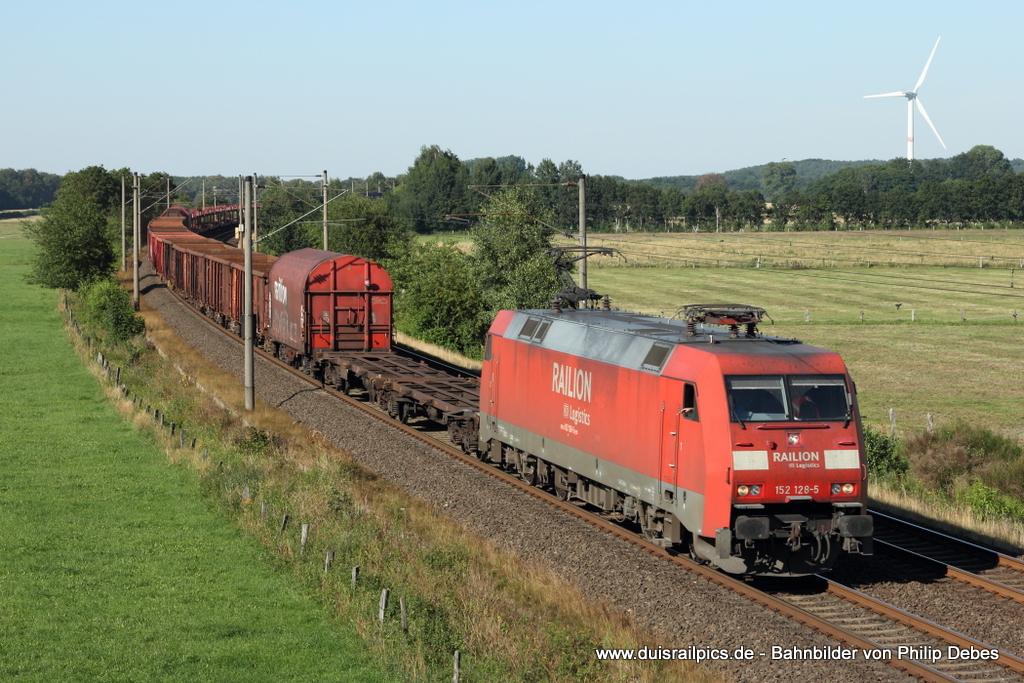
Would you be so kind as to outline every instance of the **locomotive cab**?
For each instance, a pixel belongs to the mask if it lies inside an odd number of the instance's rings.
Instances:
[[[872,520],[864,512],[866,498],[864,484],[866,472],[861,459],[861,436],[853,419],[856,408],[852,383],[846,374],[725,375],[724,379],[732,450],[730,527],[716,529],[713,541],[699,537],[693,541],[696,554],[740,574],[750,572],[773,575],[797,575],[830,568],[841,549],[851,553],[871,554]]]

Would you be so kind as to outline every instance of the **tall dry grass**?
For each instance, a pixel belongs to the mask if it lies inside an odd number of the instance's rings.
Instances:
[[[999,548],[1007,554],[1024,557],[1024,527],[1010,520],[988,520],[980,519],[968,509],[945,502],[940,503],[926,500],[893,487],[884,482],[872,482],[869,492],[871,506],[883,512],[958,536],[979,544]]]

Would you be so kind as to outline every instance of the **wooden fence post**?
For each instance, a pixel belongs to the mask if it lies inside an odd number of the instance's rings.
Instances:
[[[385,618],[385,613],[387,608],[389,595],[389,590],[385,588],[382,590],[380,599],[379,608],[379,619],[380,623],[383,623]]]
[[[890,408],[889,413],[890,420],[891,426],[891,437],[895,438],[897,434],[897,425],[896,412],[894,408]]]
[[[457,649],[454,653],[453,666],[453,683],[459,683],[460,679],[460,653]]]
[[[309,528],[310,524],[306,523],[302,525],[301,531],[300,550],[300,554],[304,554],[306,547],[308,538]]]

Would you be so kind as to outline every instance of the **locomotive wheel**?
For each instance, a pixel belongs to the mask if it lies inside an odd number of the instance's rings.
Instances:
[[[649,541],[655,541],[661,536],[656,526],[651,506],[641,502],[637,522],[639,523],[643,536]]]
[[[552,468],[552,484],[557,498],[561,501],[567,501],[571,498],[572,492],[565,473],[557,468]]]
[[[524,454],[520,456],[519,476],[522,481],[532,486],[536,485],[538,480],[538,470],[536,458]]]

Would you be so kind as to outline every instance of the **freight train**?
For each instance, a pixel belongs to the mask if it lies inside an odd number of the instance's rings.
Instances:
[[[378,263],[312,248],[280,256],[252,255],[258,345],[290,364],[346,392],[362,392],[398,420],[428,419],[447,426],[452,441],[474,457],[515,473],[526,482],[552,490],[563,500],[575,499],[637,525],[646,538],[734,574],[796,577],[829,569],[841,552],[872,554],[873,523],[867,512],[865,451],[855,387],[839,355],[795,340],[772,337],[757,331],[765,310],[751,306],[719,304],[685,306],[669,319],[611,309],[607,300],[598,308],[576,307],[578,300],[598,297],[572,286],[546,310],[499,311],[488,333],[480,382],[427,369],[392,352],[392,283]],[[153,220],[149,234],[150,258],[159,276],[205,314],[237,333],[241,330],[242,253],[238,250],[198,236],[171,215]]]

